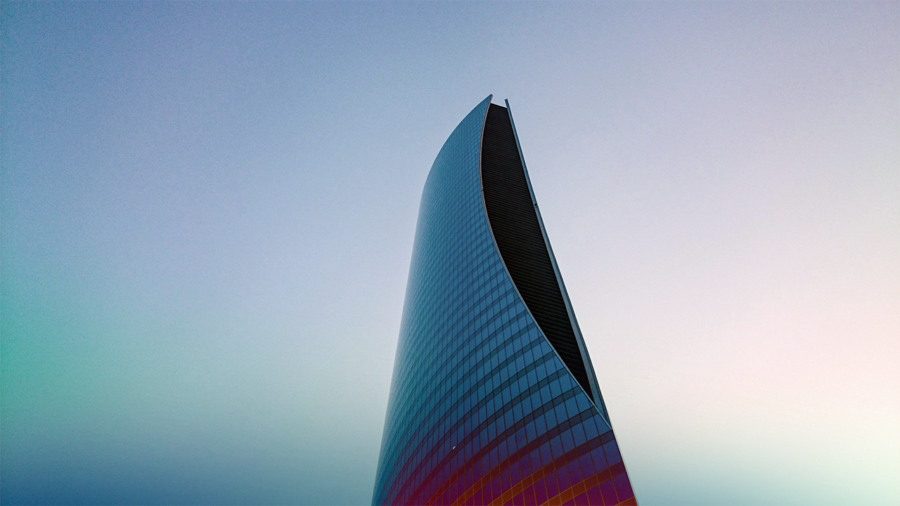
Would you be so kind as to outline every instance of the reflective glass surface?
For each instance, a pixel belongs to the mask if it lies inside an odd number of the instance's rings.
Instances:
[[[484,119],[490,100],[489,96],[460,123],[442,148],[431,169],[423,192],[373,500],[374,504],[636,504],[612,430],[538,328],[508,276],[491,235],[481,195],[479,160]]]

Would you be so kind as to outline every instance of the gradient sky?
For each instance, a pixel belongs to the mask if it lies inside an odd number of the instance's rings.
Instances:
[[[520,3],[2,2],[1,277],[0,501],[6,504],[362,504],[370,501],[421,190],[434,157],[457,123],[487,94],[510,101],[534,188],[606,400],[638,500],[643,504],[900,504],[900,58],[900,2]]]

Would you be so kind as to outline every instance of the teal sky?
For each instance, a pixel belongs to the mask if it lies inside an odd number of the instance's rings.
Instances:
[[[638,500],[644,505],[893,504],[900,502],[900,95],[900,2],[397,3],[329,2],[3,2],[0,47],[0,414],[0,503],[11,504],[361,504],[370,502],[421,189],[432,161],[457,123],[487,95],[510,100],[535,192],[600,382]]]

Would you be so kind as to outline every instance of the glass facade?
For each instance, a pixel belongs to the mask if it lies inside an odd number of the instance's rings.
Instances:
[[[540,328],[522,298],[498,250],[482,196],[481,163],[483,134],[490,104],[489,96],[458,125],[438,154],[427,179],[421,203],[373,499],[373,504],[514,504],[637,504],[599,393],[585,390]]]

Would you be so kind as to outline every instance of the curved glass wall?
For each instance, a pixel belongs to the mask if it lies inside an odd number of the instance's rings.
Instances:
[[[438,154],[427,179],[422,197],[373,499],[373,504],[637,504],[611,428],[595,403],[600,393],[587,394],[536,322],[514,284],[498,250],[484,206],[480,168],[483,134],[490,103],[489,96],[458,125]]]

